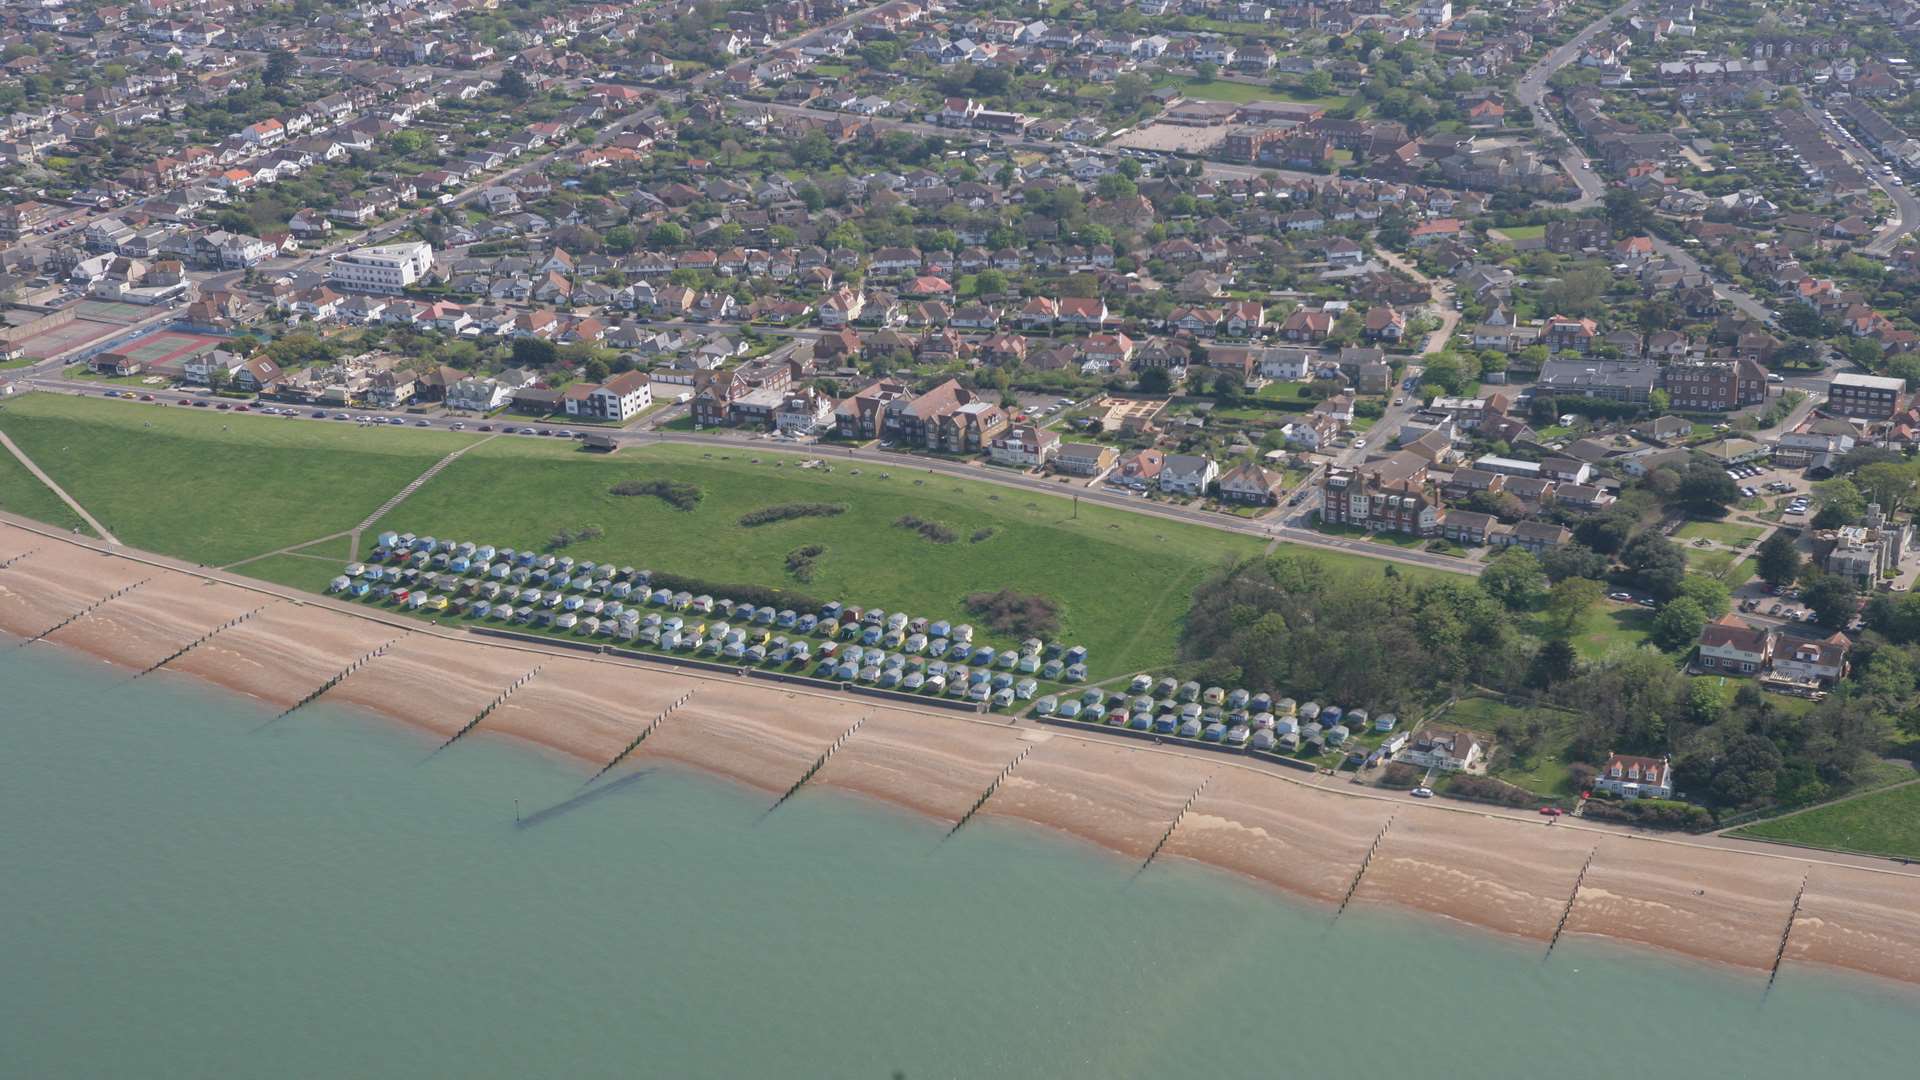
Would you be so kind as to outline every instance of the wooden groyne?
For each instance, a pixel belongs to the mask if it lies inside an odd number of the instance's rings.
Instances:
[[[664,721],[669,715],[689,702],[696,692],[691,688],[664,709],[625,747],[604,765],[581,786],[588,786],[619,764],[639,747]]]
[[[384,655],[395,645],[410,634],[404,634],[386,642],[357,658],[314,690],[297,701],[280,714],[261,726],[261,729],[288,716],[316,700],[366,665]]]
[[[19,648],[42,640],[91,613],[111,601],[129,593],[153,579],[149,578],[125,586],[91,603],[44,631],[20,643]]]
[[[1017,767],[1034,748],[1034,744],[1029,744],[1012,758],[950,830],[946,838],[950,838],[962,828],[975,814],[979,812],[1002,784],[1006,780],[1011,776]]]
[[[244,624],[272,605],[268,603],[220,624],[163,659],[150,666],[134,676],[135,679],[154,672],[176,660],[225,631]]]
[[[1136,877],[1148,868],[1172,837],[1191,807],[1210,785],[1214,774],[1209,774],[1194,790],[1173,818],[1163,835],[1155,845],[1136,872]]]
[[[819,757],[786,792],[782,794],[768,810],[762,815],[763,819],[799,792],[802,787],[822,769],[834,753],[846,744],[865,722],[866,717],[862,716],[828,746]]]
[[[1564,931],[1575,905],[1579,891],[1597,853],[1597,843],[1589,853],[1576,877],[1548,945],[1546,955],[1550,955]]]
[[[15,564],[31,556],[41,549],[35,547],[4,560],[0,560],[0,570],[4,570],[11,567]]]
[[[1771,966],[1766,989],[1770,991],[1779,974],[1795,923],[1810,879],[1811,868],[1809,865],[1794,899]]]
[[[466,724],[456,731],[433,752],[437,753],[445,749],[477,727],[490,713],[502,705],[519,689],[533,680],[543,669],[544,665],[536,665],[530,671],[516,679],[482,709]]]
[[[1364,875],[1395,819],[1390,815],[1369,847],[1362,860],[1350,885],[1336,911],[1336,919],[1342,914],[1357,892]]]

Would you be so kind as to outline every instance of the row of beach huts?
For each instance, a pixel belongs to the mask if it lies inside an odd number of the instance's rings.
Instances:
[[[1361,765],[1389,759],[1402,748],[1408,734],[1396,731],[1399,717],[1391,713],[1371,714],[1365,709],[1348,709],[1238,688],[1202,687],[1199,682],[1136,674],[1125,692],[1089,688],[1077,695],[1045,695],[1036,700],[1031,711],[1036,717],[1065,720],[1272,753],[1307,753],[1314,756],[1342,749],[1356,733],[1370,731],[1388,736],[1378,747],[1359,755]]]
[[[751,665],[812,666],[815,677],[962,699],[1003,709],[1033,698],[1042,680],[1074,683],[1087,679],[1086,649],[1028,638],[1013,649],[977,642],[972,625],[832,602],[812,613],[656,587],[650,570],[576,560],[568,556],[389,532],[380,535],[368,561],[350,564],[329,583],[329,592],[418,612],[436,612],[587,637],[597,637]]]

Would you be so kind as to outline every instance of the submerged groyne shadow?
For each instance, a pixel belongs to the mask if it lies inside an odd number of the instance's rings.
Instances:
[[[517,816],[514,824],[516,829],[525,830],[546,822],[621,790],[651,775],[656,770],[649,768],[629,774],[618,779],[582,792],[553,805],[522,816]]]

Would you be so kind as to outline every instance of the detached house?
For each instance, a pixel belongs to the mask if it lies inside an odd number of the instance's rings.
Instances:
[[[1766,669],[1773,656],[1773,637],[1769,630],[1750,626],[1732,614],[1727,614],[1703,627],[1698,640],[1697,664],[1704,670],[1737,676],[1756,675]]]
[[[1673,792],[1670,759],[1632,756],[1613,754],[1593,782],[1593,788],[1627,798],[1672,798]]]

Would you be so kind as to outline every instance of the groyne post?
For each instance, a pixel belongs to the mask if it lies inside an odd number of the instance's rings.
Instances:
[[[243,624],[252,619],[272,604],[259,607],[221,623],[168,656],[145,669],[133,677],[136,679],[156,671],[210,640],[218,634]]]
[[[1018,766],[1034,748],[1034,744],[1030,744],[1025,747],[1000,771],[983,792],[950,830],[944,839],[950,838],[978,813],[997,790],[1013,773]]]
[[[1172,837],[1189,810],[1210,784],[1215,774],[1209,773],[1189,796],[1180,809],[1173,818],[1165,832],[1147,856],[1135,874],[1136,878],[1147,869]]]
[[[1365,854],[1336,912],[1336,920],[1342,914],[1357,892],[1366,871],[1393,823],[1394,815],[1390,815],[1383,825]]]
[[[1790,938],[1810,880],[1811,865],[1803,875],[1803,879],[1793,901],[1769,974],[1766,991],[1770,991],[1776,980],[1783,962]]]
[[[516,679],[484,707],[469,721],[454,733],[434,751],[435,755],[448,747],[472,730],[493,711],[502,705],[519,689],[534,679],[543,669],[544,665],[537,665],[528,672]]]
[[[1597,853],[1597,842],[1589,853],[1577,875],[1551,937],[1547,949],[1546,956],[1550,956],[1569,920],[1585,877]]]
[[[784,794],[762,815],[762,819],[769,815],[797,793],[858,730],[864,723],[867,717],[863,716],[837,738]]]
[[[407,637],[410,633],[386,642],[354,660],[341,670],[271,720],[260,726],[259,731],[313,702],[367,664],[384,655],[396,644]]]
[[[149,578],[122,587],[91,603],[44,631],[20,643],[19,648],[42,640],[91,613],[111,601],[127,594],[153,579]]]
[[[590,785],[616,766],[637,749],[664,721],[669,715],[689,702],[694,695],[695,690],[689,689],[665,708],[637,734],[632,741],[604,765],[582,785],[583,788]]]

